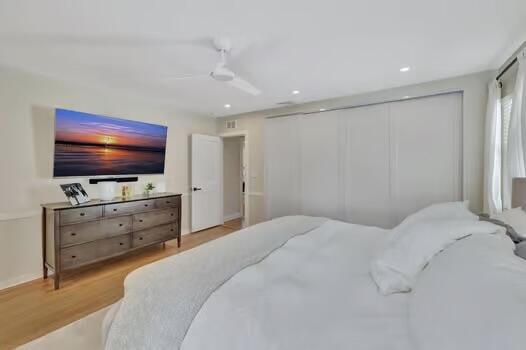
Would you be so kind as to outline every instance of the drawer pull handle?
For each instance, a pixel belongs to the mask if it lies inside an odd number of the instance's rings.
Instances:
[[[72,234],[71,232],[71,236],[76,236],[76,233],[73,232]]]
[[[174,216],[174,213],[172,213],[169,215]]]
[[[85,213],[83,212],[79,214],[81,215],[79,216],[85,216]]]
[[[121,223],[118,225],[121,227],[124,225]]]
[[[113,211],[115,212],[119,209],[116,208],[114,208]]]
[[[144,221],[141,219],[138,221],[142,223]]]
[[[166,204],[170,204],[172,202],[170,201],[166,201]]]
[[[76,255],[75,255],[70,256],[74,259],[75,257],[76,259]]]
[[[174,231],[173,227],[171,230],[170,228],[170,231]]]
[[[143,240],[143,237],[139,237],[139,240]]]
[[[145,207],[148,207],[148,204],[144,204]]]
[[[125,244],[122,242],[120,242],[119,245],[121,245],[121,246]]]

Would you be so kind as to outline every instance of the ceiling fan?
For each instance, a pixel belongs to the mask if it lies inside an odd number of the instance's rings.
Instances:
[[[168,76],[167,79],[181,80],[205,77],[209,77],[217,81],[222,82],[249,94],[256,96],[261,94],[261,90],[260,90],[227,67],[227,58],[232,48],[231,41],[227,38],[217,38],[213,40],[213,48],[219,53],[219,60],[212,71],[198,74],[187,74],[172,76]]]
[[[0,35],[0,39],[20,45],[20,44],[39,45],[37,44],[70,45],[107,46],[122,46],[126,47],[145,46],[194,46],[211,48],[219,54],[219,60],[213,69],[210,71],[194,74],[170,75],[163,78],[167,80],[175,80],[201,78],[211,78],[217,81],[225,83],[246,93],[256,96],[262,94],[260,90],[227,67],[227,58],[232,54],[232,44],[230,39],[226,37],[206,38],[201,38],[190,40],[176,40],[172,38],[165,38],[135,37],[131,38],[116,36],[90,37],[67,35],[56,35],[34,34],[35,35],[13,36],[4,36]]]

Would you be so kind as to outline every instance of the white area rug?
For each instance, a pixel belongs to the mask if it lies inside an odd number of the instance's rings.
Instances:
[[[102,340],[102,324],[104,317],[111,305],[74,322],[44,336],[36,339],[18,348],[22,350],[94,350],[103,349]]]

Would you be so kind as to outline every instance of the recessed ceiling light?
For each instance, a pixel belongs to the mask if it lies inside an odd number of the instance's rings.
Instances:
[[[230,104],[226,104],[225,103],[224,108],[228,109],[232,107],[231,106]]]
[[[294,95],[300,94],[300,91],[298,90],[293,90],[292,93]]]
[[[410,67],[402,67],[401,69],[400,67],[400,72],[408,72],[410,69]]]
[[[407,95],[402,97],[404,98],[402,99],[407,99],[411,97]]]
[[[322,112],[327,110],[324,108],[320,108],[319,111]]]

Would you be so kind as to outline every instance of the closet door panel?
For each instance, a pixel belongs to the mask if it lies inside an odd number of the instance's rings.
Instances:
[[[300,132],[299,117],[295,116],[287,117],[267,119],[265,122],[265,191],[266,213],[267,219],[283,216],[300,214],[300,186],[301,182],[300,163]]]
[[[385,227],[391,227],[389,165],[389,127],[388,104],[382,104],[373,106],[354,108],[342,111],[342,119],[345,133],[346,145],[342,157],[342,166],[344,170],[345,196],[345,220],[352,223]]]
[[[339,168],[339,144],[338,111],[306,115],[301,117],[300,144],[301,162],[300,160],[301,182],[300,193],[301,213],[305,215],[322,216],[337,219],[341,217],[341,208],[339,196],[339,183],[340,177]]]
[[[408,215],[428,205],[439,202],[461,200],[461,194],[461,133],[462,95],[458,93],[423,98],[390,104],[391,134],[391,183],[394,213],[397,224]]]

